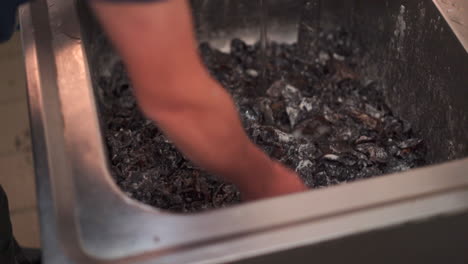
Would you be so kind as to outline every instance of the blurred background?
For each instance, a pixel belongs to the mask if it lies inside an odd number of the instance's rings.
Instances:
[[[14,36],[10,41],[0,44],[0,166],[0,183],[8,194],[11,217],[15,236],[21,246],[28,247],[39,247],[40,245],[35,183],[31,146],[26,89],[26,84],[21,41],[19,32],[16,32]]]

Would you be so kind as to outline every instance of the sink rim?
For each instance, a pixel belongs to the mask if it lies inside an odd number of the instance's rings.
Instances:
[[[412,170],[405,172],[304,193],[254,202],[219,210],[187,215],[169,213],[145,205],[128,198],[115,184],[108,169],[101,136],[90,75],[75,8],[75,0],[46,0],[33,3],[21,8],[20,14],[25,54],[32,133],[41,219],[42,235],[45,257],[58,262],[61,257],[76,263],[144,263],[156,258],[164,263],[214,263],[218,261],[230,261],[277,250],[323,241],[352,233],[378,229],[405,222],[468,209],[468,158]],[[344,225],[343,221],[362,217],[373,220],[359,227],[356,221]],[[313,213],[303,210],[315,204]],[[230,224],[227,228],[219,225],[219,220]],[[327,206],[320,206],[317,201],[327,201]],[[353,200],[347,198],[358,194],[362,195]],[[259,241],[269,241],[263,245],[258,245]],[[390,217],[382,221],[384,214]],[[306,237],[314,233],[316,237]],[[417,209],[411,212],[412,205]]]

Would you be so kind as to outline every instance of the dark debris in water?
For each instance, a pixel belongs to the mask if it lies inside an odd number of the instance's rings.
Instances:
[[[349,40],[337,42],[336,38],[348,36],[339,30],[321,35],[314,45],[315,50],[307,55],[301,55],[296,44],[271,44],[268,50],[269,58],[266,67],[266,80],[262,80],[259,46],[246,44],[237,38],[232,41],[230,55],[211,48],[207,43],[200,44],[200,51],[205,62],[212,74],[232,95],[240,112],[242,121],[250,138],[272,157],[279,160],[299,173],[310,188],[317,188],[409,169],[424,164],[425,149],[424,142],[415,136],[409,123],[395,116],[386,104],[378,81],[371,81],[360,75],[360,51]],[[145,118],[138,109],[122,64],[116,63],[110,75],[100,75],[98,95],[112,172],[119,186],[130,196],[144,203],[160,208],[181,212],[191,212],[227,206],[240,202],[240,194],[234,186],[206,173],[189,162],[158,129],[153,123]]]

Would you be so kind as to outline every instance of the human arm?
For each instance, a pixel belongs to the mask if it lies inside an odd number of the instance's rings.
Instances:
[[[229,95],[209,74],[203,65],[197,51],[189,7],[186,0],[171,0],[167,1],[142,3],[114,3],[102,1],[93,1],[92,5],[101,23],[123,59],[134,87],[137,100],[143,112],[150,118],[154,120],[163,131],[188,158],[201,167],[237,185],[246,199],[256,199],[305,190],[304,185],[296,174],[269,158],[249,140],[243,129],[233,102]]]

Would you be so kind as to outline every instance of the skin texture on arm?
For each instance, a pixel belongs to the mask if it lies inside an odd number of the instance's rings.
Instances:
[[[229,95],[209,74],[203,65],[197,51],[197,44],[194,36],[190,9],[186,0],[169,0],[168,1],[141,3],[115,3],[99,1],[92,2],[92,6],[98,18],[123,59],[133,84],[137,100],[143,112],[152,119],[186,156],[199,166],[237,185],[240,189],[244,199],[257,199],[306,190],[305,186],[296,174],[268,157],[249,140],[243,129],[233,102]]]

